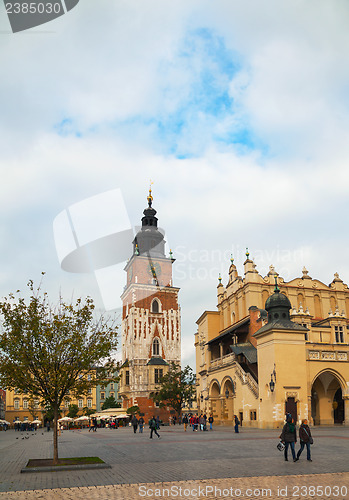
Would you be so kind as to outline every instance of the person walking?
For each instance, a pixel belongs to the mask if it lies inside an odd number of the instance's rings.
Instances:
[[[288,414],[286,418],[286,422],[282,430],[280,437],[281,441],[285,443],[284,456],[285,461],[288,461],[288,448],[290,447],[294,463],[297,461],[295,453],[295,444],[297,440],[296,427],[292,420],[291,414]]]
[[[239,433],[239,429],[238,428],[240,424],[240,422],[237,416],[238,415],[234,415],[234,427],[235,433]]]
[[[306,445],[307,451],[307,460],[311,462],[312,461],[311,456],[311,451],[310,447],[313,442],[313,440],[307,419],[304,419],[299,429],[300,448],[298,452],[297,451],[296,461],[298,461],[300,456],[303,451],[303,450]]]
[[[212,432],[213,428],[213,424],[214,420],[212,415],[212,413],[209,417],[208,421],[210,425],[210,429]]]
[[[185,433],[187,430],[188,420],[188,416],[185,414],[182,419],[183,424],[184,428]]]
[[[149,421],[149,427],[151,431],[150,434],[150,439],[152,439],[153,433],[154,432],[160,439],[160,436],[157,431],[157,425],[154,415]]]
[[[138,424],[138,420],[136,416],[137,415],[133,415],[132,420],[131,418],[131,423],[133,427],[134,431],[135,434],[137,432]]]
[[[143,433],[144,423],[144,418],[142,417],[140,417],[138,421],[139,429],[139,433]]]
[[[204,430],[204,426],[205,422],[204,418],[202,414],[200,414],[199,419],[199,430],[202,431]]]

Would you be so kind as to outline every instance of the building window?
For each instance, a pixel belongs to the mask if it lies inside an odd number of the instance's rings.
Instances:
[[[113,390],[114,390],[114,383],[111,383],[110,385],[110,389]]]
[[[257,420],[257,415],[256,411],[252,410],[251,412],[250,410],[250,418],[251,422],[253,420]]]
[[[159,407],[160,405],[160,404],[157,400],[155,403],[155,407]]]
[[[19,401],[17,398],[14,402],[14,409],[19,409],[20,406]]]
[[[92,408],[92,401],[93,400],[89,399],[87,401],[87,406],[88,408]]]
[[[103,392],[101,392],[101,400],[104,400],[105,398],[105,393]]]
[[[153,356],[159,356],[160,350],[160,344],[158,338],[155,338],[153,342],[153,347],[152,352],[153,350]]]
[[[92,388],[89,388],[88,390],[88,394],[92,394]]]
[[[157,313],[161,312],[159,310],[159,303],[157,299],[154,299],[151,306],[151,310],[153,313]]]
[[[335,342],[338,343],[343,343],[344,341],[343,327],[341,326],[335,326]]]
[[[130,385],[129,371],[127,370],[125,373],[125,385]]]
[[[115,397],[115,393],[114,392],[110,392],[110,397],[114,398]]]
[[[78,408],[83,408],[83,399],[79,399],[78,402]]]
[[[23,409],[28,409],[28,400],[24,399],[23,402]]]
[[[163,376],[163,369],[155,369],[155,382],[156,384],[160,382],[160,381]]]

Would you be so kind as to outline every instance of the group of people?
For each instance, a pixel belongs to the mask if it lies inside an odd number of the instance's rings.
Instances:
[[[297,441],[297,431],[296,426],[292,418],[291,414],[287,414],[286,418],[286,422],[282,430],[280,437],[285,446],[284,451],[284,457],[285,461],[288,461],[288,448],[290,448],[292,453],[293,461],[296,462],[299,460],[300,456],[306,446],[307,452],[307,460],[312,462],[311,455],[311,451],[310,447],[313,442],[313,440],[307,419],[302,420],[302,423],[299,429],[300,448],[296,455],[295,448],[295,444]]]
[[[208,419],[206,414],[191,414],[187,415],[183,415],[182,421],[184,425],[184,429],[186,432],[188,424],[191,426],[193,431],[207,431],[207,424],[208,422],[210,426],[210,430],[212,430],[213,418],[212,414]]]
[[[135,414],[132,418],[131,421],[131,425],[133,426],[134,432],[135,433],[137,432],[137,428],[139,428],[139,433],[143,433],[145,422],[144,418],[141,416],[138,420]],[[160,423],[159,424],[160,426]]]

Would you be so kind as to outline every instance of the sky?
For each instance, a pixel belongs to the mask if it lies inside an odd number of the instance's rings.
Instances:
[[[93,199],[87,230],[103,227],[104,213],[110,222],[112,204],[103,206],[109,191],[117,191],[126,229],[140,225],[150,181],[159,223],[176,260],[173,267],[175,285],[179,287],[182,319],[182,364],[195,367],[194,338],[196,322],[204,310],[216,310],[216,289],[219,272],[226,284],[231,253],[241,275],[247,246],[260,274],[266,275],[271,264],[286,281],[301,276],[304,265],[311,276],[329,284],[335,272],[348,284],[349,146],[349,7],[346,0],[214,0],[97,0],[81,0],[73,10],[47,24],[13,34],[4,7],[0,4],[0,235],[0,298],[18,289],[25,291],[29,278],[38,283],[45,272],[43,285],[53,299],[61,293],[64,299],[92,295],[100,312],[110,308],[95,272],[69,272],[61,267],[53,224],[59,214]],[[119,298],[126,281],[119,265],[111,294]],[[120,314],[117,303],[107,314]]]

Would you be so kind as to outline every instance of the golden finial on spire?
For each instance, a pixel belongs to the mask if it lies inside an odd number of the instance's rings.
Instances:
[[[153,199],[152,195],[152,191],[151,187],[153,183],[150,179],[150,184],[148,197],[147,198],[149,207],[151,207]]]

